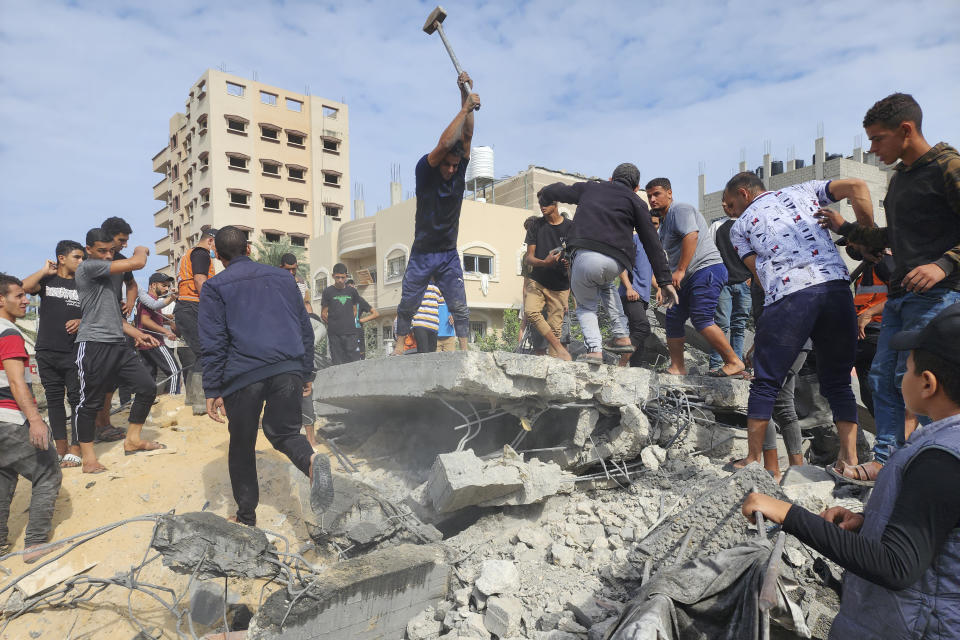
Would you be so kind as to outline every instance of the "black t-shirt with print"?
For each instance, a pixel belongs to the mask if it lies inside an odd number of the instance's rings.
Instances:
[[[525,241],[527,245],[535,245],[534,257],[542,260],[547,258],[552,250],[561,246],[568,236],[573,223],[565,218],[557,225],[550,224],[544,217],[532,224],[526,235]],[[531,267],[529,277],[548,289],[554,291],[563,291],[570,288],[569,279],[566,268],[559,262],[551,267]]]
[[[327,309],[327,325],[328,333],[335,335],[345,335],[358,333],[359,329],[356,326],[356,317],[354,307],[359,305],[362,298],[355,288],[347,286],[341,290],[334,285],[330,285],[323,291],[321,299],[321,307]]]
[[[81,312],[75,279],[62,278],[58,274],[41,278],[39,294],[41,301],[36,349],[63,352],[72,351],[76,334],[67,334],[65,325],[69,320],[81,319]]]

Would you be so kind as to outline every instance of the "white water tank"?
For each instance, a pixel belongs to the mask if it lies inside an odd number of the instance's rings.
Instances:
[[[470,159],[466,172],[466,181],[469,185],[475,181],[482,182],[492,182],[494,179],[494,151],[492,147],[486,146],[480,146],[471,148]]]

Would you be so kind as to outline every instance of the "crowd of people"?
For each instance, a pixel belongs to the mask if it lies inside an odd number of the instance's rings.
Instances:
[[[957,637],[960,633],[958,565],[960,554],[960,497],[940,488],[960,480],[960,157],[948,144],[930,145],[923,137],[921,108],[911,96],[897,93],[876,102],[862,121],[874,154],[894,171],[884,203],[887,227],[876,227],[870,189],[859,179],[814,180],[770,192],[753,172],[737,173],[724,186],[722,205],[728,218],[709,225],[696,207],[675,201],[668,178],[649,180],[640,198],[640,171],[631,163],[618,164],[608,181],[551,184],[538,193],[541,215],[525,221],[523,315],[537,353],[570,361],[569,313],[572,306],[584,339],[577,361],[604,363],[604,352],[617,355],[621,366],[641,366],[651,303],[665,307],[669,363],[663,373],[684,376],[686,322],[712,346],[707,376],[750,379],[747,456],[733,467],[758,462],[778,478],[777,433],[784,439],[790,465],[804,464],[794,393],[800,369],[812,359],[840,439],[839,455],[826,469],[840,481],[875,487],[863,515],[833,507],[817,517],[796,506],[754,493],[742,505],[748,519],[760,513],[850,571],[833,634],[861,637]],[[141,434],[157,393],[177,393],[183,377],[193,410],[230,425],[228,464],[237,510],[234,521],[255,526],[259,494],[254,447],[260,425],[269,441],[311,480],[312,507],[321,513],[333,500],[328,459],[314,452],[312,382],[315,366],[311,299],[292,253],[276,268],[250,260],[246,235],[238,228],[207,229],[178,266],[177,279],[154,273],[142,292],[131,274],[147,265],[146,247],[122,255],[132,231],[124,220],[112,217],[88,232],[84,243],[62,240],[40,270],[22,279],[0,273],[0,543],[6,547],[6,525],[13,491],[20,474],[33,484],[24,558],[31,562],[44,552],[63,468],[80,466],[83,473],[103,473],[92,444],[99,440],[122,440],[126,456],[164,447]],[[416,168],[416,226],[397,311],[394,354],[468,348],[469,318],[457,237],[476,109],[481,103],[466,73],[457,78],[462,107]],[[321,316],[334,365],[364,357],[363,325],[379,316],[355,289],[344,264],[334,266],[332,285],[321,291]],[[35,358],[49,408],[46,422],[35,406],[24,339],[14,321],[26,313],[28,293],[42,299]],[[855,369],[862,401],[875,419],[877,435],[872,460],[861,461],[857,452],[858,409],[851,381]],[[109,424],[112,394],[132,398],[126,430]],[[856,220],[849,221],[829,207],[842,199],[850,202]],[[851,275],[837,245],[862,264]],[[753,346],[745,353],[745,332],[752,320],[756,330]],[[180,337],[188,347],[174,357],[167,342]],[[572,221],[559,211],[560,202],[577,205]],[[603,340],[601,306],[611,337]],[[162,311],[176,301],[172,316]]]

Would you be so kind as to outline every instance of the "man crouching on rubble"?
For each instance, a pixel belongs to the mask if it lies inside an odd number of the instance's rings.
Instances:
[[[312,394],[314,333],[295,279],[282,269],[252,261],[247,255],[246,234],[237,227],[228,226],[219,230],[215,237],[216,254],[225,267],[224,271],[206,281],[200,292],[199,329],[204,390],[208,416],[219,423],[227,416],[229,433],[228,468],[237,509],[232,521],[254,526],[259,496],[255,451],[261,414],[263,431],[273,447],[288,457],[295,466],[311,479],[311,507],[316,512],[323,512],[332,502],[333,494],[329,459],[324,455],[315,453],[305,436],[301,434],[301,397]]]
[[[909,353],[901,390],[906,405],[913,413],[930,417],[934,422],[914,432],[905,444],[891,456],[881,471],[863,514],[856,514],[842,507],[831,507],[817,517],[800,507],[755,492],[747,496],[741,511],[752,521],[757,511],[847,570],[840,609],[828,637],[840,639],[960,638],[960,495],[955,489],[960,481],[960,302],[946,308],[921,330],[899,332],[890,341],[891,348]]]

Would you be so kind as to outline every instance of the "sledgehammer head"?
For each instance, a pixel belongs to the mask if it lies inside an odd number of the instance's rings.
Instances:
[[[428,34],[433,34],[436,30],[436,25],[443,22],[447,16],[447,13],[443,7],[437,6],[429,15],[424,25],[423,31]]]

